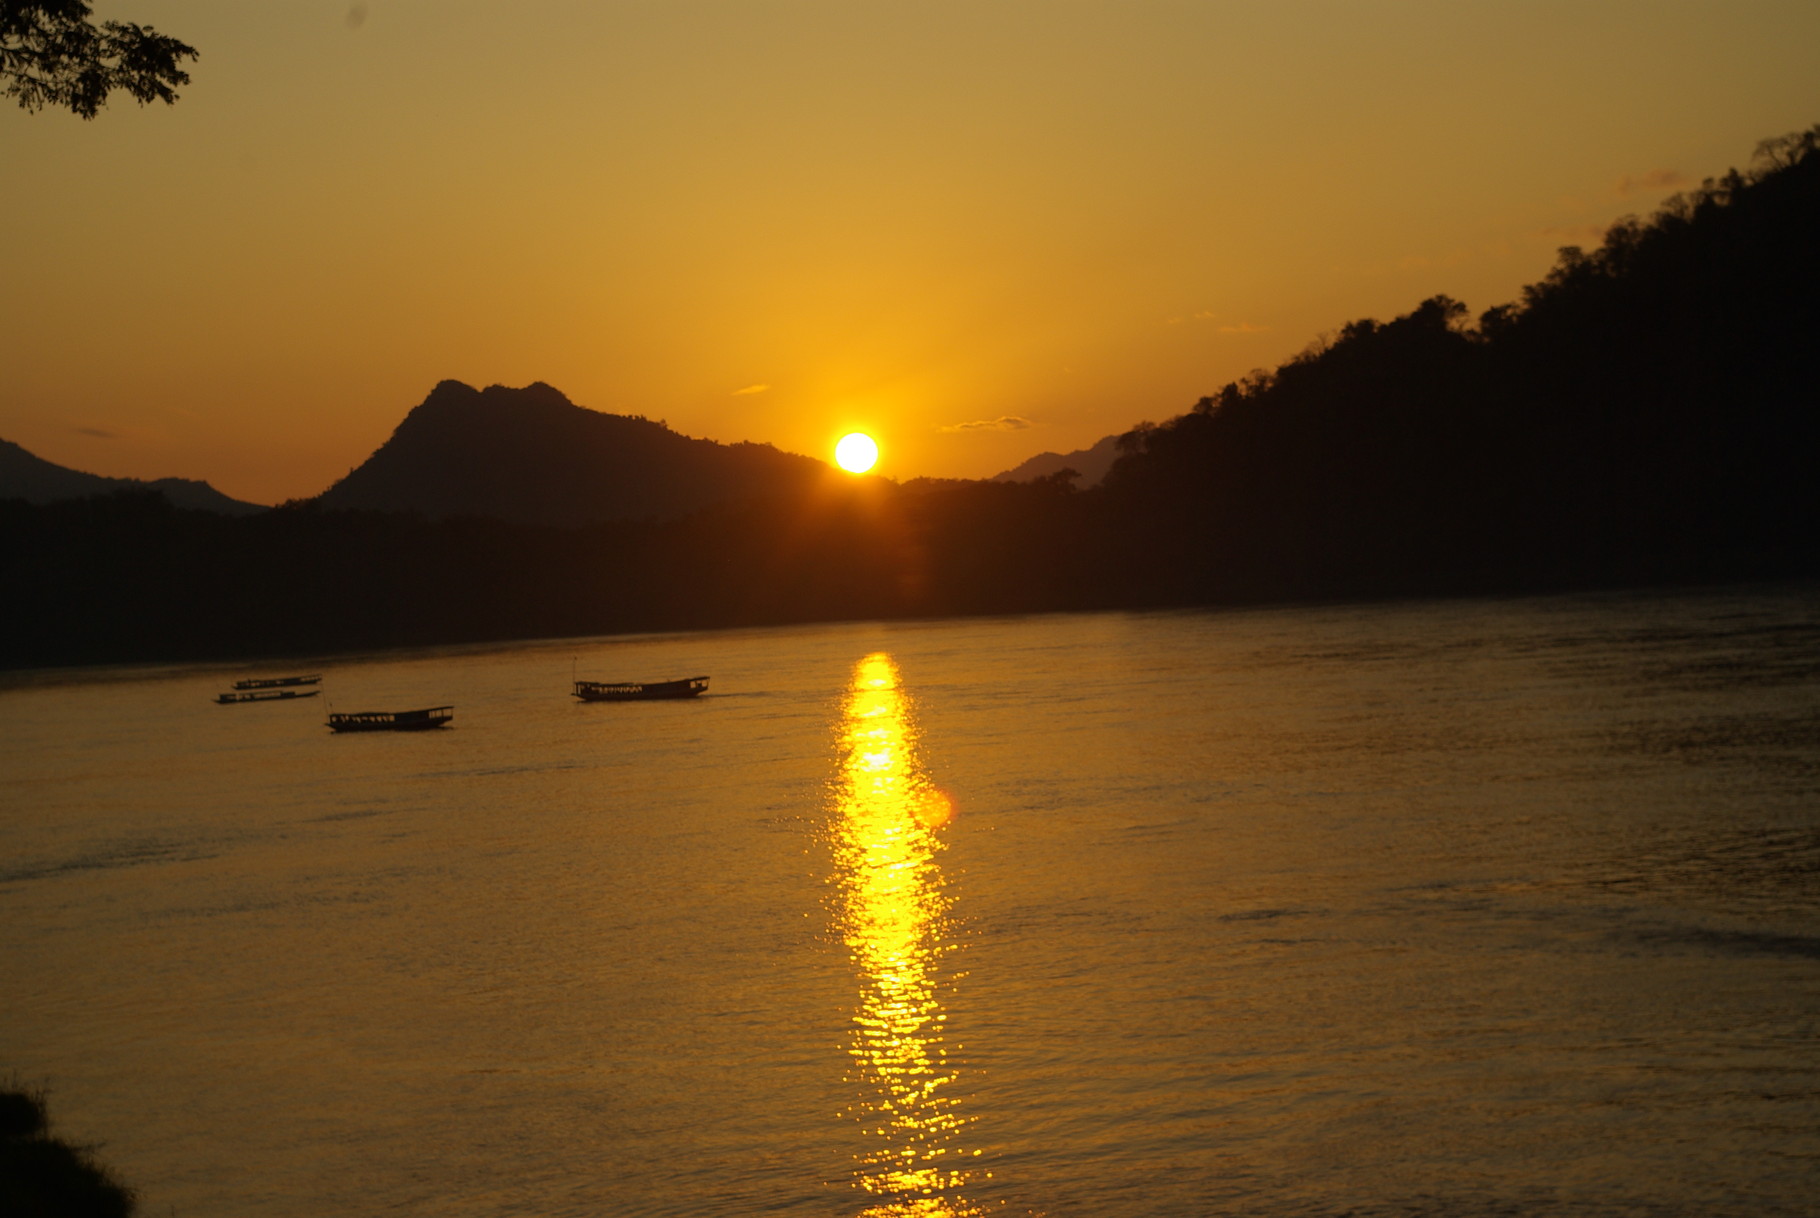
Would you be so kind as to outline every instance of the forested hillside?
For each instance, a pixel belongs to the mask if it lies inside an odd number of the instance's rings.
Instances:
[[[1179,418],[1132,434],[1107,486],[1109,525],[1119,537],[1123,578],[1149,598],[1180,599],[1461,591],[1586,582],[1745,576],[1812,568],[1820,513],[1820,387],[1812,355],[1820,324],[1820,128],[1762,144],[1755,164],[1672,200],[1650,221],[1620,221],[1595,252],[1567,248],[1547,278],[1471,323],[1461,304],[1441,296],[1390,322],[1357,321],[1277,369],[1225,387]]]

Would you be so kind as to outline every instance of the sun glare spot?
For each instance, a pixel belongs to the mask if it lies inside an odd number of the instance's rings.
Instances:
[[[874,466],[878,457],[878,446],[870,436],[858,432],[848,434],[839,440],[835,448],[835,461],[842,469],[852,473],[864,473]]]

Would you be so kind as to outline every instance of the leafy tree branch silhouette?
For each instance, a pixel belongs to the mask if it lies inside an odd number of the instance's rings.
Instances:
[[[175,102],[177,86],[189,84],[190,75],[180,67],[184,60],[198,58],[198,51],[179,40],[134,23],[90,21],[91,6],[83,0],[0,0],[0,96],[13,97],[26,111],[35,112],[47,106],[66,108],[85,120],[93,119],[114,90],[125,90],[142,105],[154,101]]]

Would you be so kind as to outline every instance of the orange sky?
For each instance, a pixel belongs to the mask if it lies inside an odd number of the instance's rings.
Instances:
[[[583,406],[660,418],[692,436],[761,440],[824,458],[847,429],[878,435],[885,475],[988,476],[1042,450],[1069,451],[1146,418],[1167,418],[1250,368],[1271,365],[1354,317],[1393,315],[1440,291],[1482,311],[1546,272],[1555,248],[1747,158],[1756,140],[1820,122],[1820,3],[1226,1],[1222,2],[610,0],[97,0],[96,17],[145,22],[203,51],[178,104],[142,110],[119,98],[94,121],[0,109],[7,289],[0,297],[0,435],[58,463],[109,475],[195,477],[260,503],[316,493],[367,456],[438,380],[554,384]]]

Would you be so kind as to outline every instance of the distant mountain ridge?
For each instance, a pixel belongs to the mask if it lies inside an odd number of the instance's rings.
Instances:
[[[726,444],[685,436],[643,417],[608,414],[573,404],[562,392],[540,381],[518,389],[495,385],[480,391],[459,381],[444,380],[402,420],[389,439],[363,463],[315,499],[324,508],[417,512],[431,518],[484,517],[528,524],[575,526],[619,520],[677,518],[720,503],[803,490],[831,473],[825,463],[762,444]]]
[[[14,443],[0,439],[0,499],[22,499],[29,503],[42,504],[136,490],[157,492],[178,508],[208,511],[226,515],[248,515],[266,510],[264,506],[230,498],[204,481],[178,478],[147,480],[108,477],[70,469],[45,460]]]
[[[1050,476],[1064,469],[1072,469],[1082,476],[1075,485],[1085,488],[1097,485],[1102,481],[1120,455],[1118,447],[1119,433],[1104,437],[1090,447],[1065,454],[1050,452],[1040,453],[1012,469],[1000,473],[987,480],[998,482],[1024,482]]]

